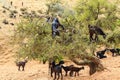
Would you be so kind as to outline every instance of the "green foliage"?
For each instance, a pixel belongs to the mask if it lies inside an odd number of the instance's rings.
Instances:
[[[119,33],[118,34],[119,30],[117,29],[120,24],[119,23],[119,19],[120,21],[119,17],[120,19],[119,14],[118,16],[119,12],[119,6],[118,8],[119,3],[118,0],[116,0],[112,3],[111,3],[106,0],[81,0],[83,1],[79,0],[78,1],[77,6],[75,8],[76,13],[75,17],[80,26],[81,34],[84,34],[86,38],[87,34],[88,36],[88,31],[86,30],[88,25],[89,24],[96,25],[100,27],[102,27],[103,31],[107,34],[107,40],[102,40],[104,39],[99,36],[99,40],[101,41],[97,42],[97,45],[103,45],[103,44],[110,47],[111,47],[113,43],[114,44],[118,43],[119,41],[118,42],[119,37],[117,36]],[[112,42],[112,43],[111,45],[111,40]]]
[[[59,0],[48,0],[48,2],[46,5],[48,8],[47,14],[52,14],[53,16],[60,13],[58,12],[61,12],[62,13],[60,17],[61,17],[60,22],[64,25],[65,29],[65,31],[60,30],[60,37],[56,36],[55,39],[52,39],[51,32],[51,24],[45,22],[45,19],[41,19],[35,18],[34,17],[32,21],[29,20],[29,18],[24,19],[19,23],[15,33],[15,38],[14,40],[21,46],[17,55],[18,57],[22,57],[27,56],[32,59],[36,59],[41,61],[45,61],[54,56],[57,56],[57,59],[58,61],[62,59],[67,56],[67,57],[80,58],[84,60],[91,60],[90,57],[94,56],[94,53],[95,49],[99,47],[99,45],[104,45],[108,46],[111,44],[110,43],[106,41],[110,41],[111,39],[115,39],[115,42],[118,42],[119,38],[119,33],[120,31],[118,29],[114,29],[119,25],[120,25],[119,18],[115,15],[113,15],[117,12],[116,5],[114,4],[109,3],[105,0],[79,0],[79,1],[75,9],[76,10],[69,9],[65,7],[63,9],[63,7]],[[89,24],[98,25],[104,29],[108,29],[105,31],[109,31],[109,34],[107,40],[102,39],[104,38],[99,37],[99,41],[96,43],[94,43],[90,44],[89,41],[88,34],[88,30],[87,25]],[[114,30],[112,34],[111,35],[112,30]]]
[[[75,9],[77,13],[76,17],[77,19],[81,24],[81,26],[87,26],[89,24],[97,25],[104,28],[112,30],[114,30],[114,29],[116,26],[116,22],[118,18],[115,14],[116,14],[117,10],[117,8],[116,4],[109,3],[108,1],[104,0],[81,0],[83,1],[79,0]]]
[[[107,41],[108,39],[108,42],[117,44],[120,45],[118,44],[120,41],[119,42],[120,39],[120,29],[118,28],[117,28],[109,35]]]
[[[31,22],[28,20],[26,21],[22,20],[20,24],[19,22],[17,29],[15,33],[15,41],[20,44],[20,47],[21,47],[20,52],[21,55],[22,53],[32,58],[35,58],[39,56],[38,54],[41,53],[43,55],[41,52],[46,52],[41,49],[47,50],[49,47],[47,46],[51,46],[43,43],[50,42],[51,38],[50,37],[51,28],[48,26],[46,25],[50,25],[48,24],[45,25],[43,21],[43,20],[34,19],[33,22]],[[21,45],[21,44],[25,44],[25,46],[23,45]],[[45,38],[47,41],[44,41]]]
[[[60,1],[62,0],[48,0],[48,3],[46,5],[48,9],[47,12],[47,14],[49,14],[53,16],[57,15],[62,14],[64,9]]]

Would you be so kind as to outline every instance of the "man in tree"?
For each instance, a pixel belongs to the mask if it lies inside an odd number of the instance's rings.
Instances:
[[[56,35],[59,36],[60,36],[60,31],[59,33],[58,27],[61,26],[63,30],[64,30],[64,29],[63,25],[61,25],[58,19],[59,18],[54,18],[52,22],[52,37],[53,39]]]

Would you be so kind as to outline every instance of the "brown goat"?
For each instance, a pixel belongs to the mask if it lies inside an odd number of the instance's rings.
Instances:
[[[75,73],[75,77],[77,72],[78,77],[79,75],[79,71],[85,68],[83,67],[73,67],[75,66],[71,67],[70,74],[70,76],[73,76],[74,71]]]
[[[62,67],[64,70],[66,74],[64,75],[67,76],[68,71],[72,70],[71,69],[71,67],[75,66],[73,65],[69,65],[71,66],[62,66]]]

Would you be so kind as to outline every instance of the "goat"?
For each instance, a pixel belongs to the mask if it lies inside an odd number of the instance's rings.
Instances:
[[[9,23],[13,26],[15,24],[13,23]]]
[[[24,61],[20,61],[16,62],[16,66],[18,66],[18,71],[20,71],[20,67],[22,66],[22,71],[24,71],[24,68],[26,64],[26,63],[29,61],[25,59]]]
[[[115,56],[115,52],[117,56],[118,54],[119,56],[120,49],[118,48],[114,48],[116,49],[108,49],[111,53],[112,51],[112,56]]]
[[[55,80],[56,78],[56,73],[58,76],[57,80],[59,79],[61,73],[61,80],[63,79],[62,70],[62,64],[64,64],[64,61],[60,61],[59,64],[55,64],[55,62],[54,60],[51,64],[51,77],[53,77],[52,75],[54,71],[54,79]]]
[[[6,13],[6,10],[3,10],[3,13]]]
[[[107,49],[104,50],[96,52],[98,58],[103,59],[101,58],[105,58],[108,57],[104,55]]]
[[[69,75],[72,76],[73,76],[74,71],[75,73],[75,77],[77,73],[78,77],[79,75],[79,71],[85,68],[83,67],[71,67],[71,69]]]
[[[3,21],[4,24],[9,24],[9,23],[5,18]]]
[[[92,40],[98,41],[98,35],[102,35],[105,40],[106,36],[106,35],[100,27],[96,26],[94,26],[88,25],[89,33],[90,38],[89,36],[90,40],[91,43]],[[95,34],[95,38],[93,40],[93,35]]]
[[[66,74],[64,75],[67,76],[68,71],[72,70],[71,69],[71,67],[75,66],[73,65],[69,65],[71,66],[62,66],[62,67],[64,70]]]
[[[116,50],[118,54],[119,56],[120,54],[120,48],[116,48]]]

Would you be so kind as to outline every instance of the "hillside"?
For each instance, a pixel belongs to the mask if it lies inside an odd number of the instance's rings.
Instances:
[[[11,37],[14,36],[13,33],[16,26],[17,28],[17,23],[19,22],[20,18],[19,19],[18,15],[16,19],[10,19],[9,17],[9,13],[7,10],[5,14],[4,12],[3,14],[3,10],[5,10],[1,7],[4,5],[9,6],[9,0],[4,0],[5,2],[1,2],[0,4],[0,28],[0,63],[0,80],[53,80],[53,78],[50,78],[50,75],[48,75],[49,70],[48,69],[48,64],[43,64],[37,61],[32,61],[34,60],[28,61],[28,62],[25,68],[25,71],[19,71],[18,72],[17,67],[14,61],[16,60],[15,55],[16,52],[18,47],[17,45],[13,45],[12,42]],[[120,70],[120,62],[119,60],[120,56],[115,57],[111,57],[111,55],[108,56],[110,57],[101,60],[101,61],[103,64],[108,70],[106,70],[102,72],[98,72],[91,76],[89,76],[89,69],[86,65],[85,68],[85,70],[83,70],[80,72],[80,76],[74,77],[64,77],[64,80],[120,80],[120,74],[119,76]],[[17,9],[19,13],[19,9],[23,6],[21,4],[22,1],[24,2],[24,6],[23,7],[28,7],[30,11],[31,10],[37,10],[41,9],[43,10],[47,7],[44,6],[45,4],[45,0],[17,0],[12,0],[14,6],[11,7],[11,9],[15,9],[15,5],[16,7],[16,11]],[[66,0],[65,4],[66,3],[69,1],[69,6],[75,4],[75,1],[73,0]],[[6,25],[1,22],[5,19],[8,20],[9,23],[13,23],[16,25],[6,24]],[[69,61],[65,63],[65,65],[74,64],[70,61]],[[44,7],[42,8],[40,7],[42,6]]]

